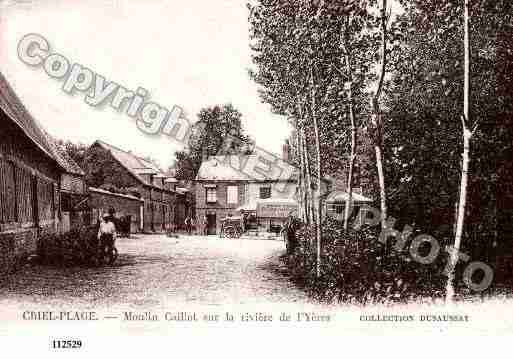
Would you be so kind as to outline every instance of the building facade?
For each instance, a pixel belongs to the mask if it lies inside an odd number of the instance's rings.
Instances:
[[[144,201],[137,197],[130,195],[120,194],[107,191],[102,189],[90,187],[89,192],[88,204],[92,210],[92,222],[98,219],[112,207],[116,209],[116,216],[119,218],[125,217],[130,219],[130,233],[138,233],[144,225],[143,221]]]
[[[203,162],[196,178],[196,213],[198,221],[207,220],[207,234],[220,234],[223,220],[228,217],[241,217],[245,230],[253,230],[259,232],[279,231],[279,230],[289,214],[297,213],[298,204],[296,200],[297,186],[297,170],[285,161],[280,161],[269,167],[266,158],[277,159],[270,154],[254,154],[252,155],[240,155],[214,156]]]
[[[62,219],[61,202],[62,187],[67,178],[75,178],[78,183],[83,183],[83,174],[76,164],[61,156],[52,140],[32,117],[23,105],[1,73],[0,74],[0,273],[7,273],[14,269],[17,263],[29,255],[37,252],[39,239],[42,235],[60,232]]]
[[[203,162],[196,178],[196,211],[199,222],[206,219],[208,234],[220,234],[223,220],[228,217],[241,217],[245,230],[261,232],[278,232],[281,228],[289,215],[300,215],[299,205],[301,201],[298,186],[299,169],[289,163],[290,153],[290,147],[287,142],[283,147],[283,153],[281,158],[261,150],[255,154],[249,155],[236,155],[214,156]],[[345,188],[344,179],[330,178],[323,178],[321,182],[321,199],[323,203],[322,215],[338,219],[343,218],[347,195]],[[361,188],[355,188],[352,197],[353,214],[358,215],[360,206],[371,204],[373,200],[363,195]]]
[[[85,173],[75,162],[60,145],[58,145],[56,140],[46,133],[46,137],[48,141],[53,154],[59,164],[67,171],[61,174],[59,184],[60,199],[59,214],[59,232],[64,233],[90,223],[91,219],[91,208],[87,206],[88,191],[85,181]]]
[[[96,141],[87,151],[98,151],[112,160],[107,162],[103,161],[99,166],[106,166],[110,168],[103,168],[104,182],[117,184],[134,196],[142,200],[143,204],[139,231],[150,232],[158,232],[173,231],[182,224],[182,216],[189,214],[182,212],[190,210],[188,191],[185,189],[181,190],[177,187],[178,182],[173,178],[164,172],[153,162],[135,155],[132,153],[101,141]],[[115,208],[118,213],[123,208]]]

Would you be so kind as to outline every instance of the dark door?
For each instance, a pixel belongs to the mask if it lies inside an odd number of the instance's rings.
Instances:
[[[216,233],[216,214],[214,213],[210,213],[212,214],[207,214],[207,234],[210,235],[215,235]]]
[[[162,230],[166,231],[167,220],[166,205],[162,205]]]

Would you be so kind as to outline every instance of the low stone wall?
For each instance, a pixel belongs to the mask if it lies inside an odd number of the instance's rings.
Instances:
[[[19,229],[0,233],[0,275],[12,273],[29,255],[37,253],[38,247],[38,237],[36,228],[29,228],[25,229]]]
[[[75,228],[68,232],[61,234],[53,234],[49,233],[40,237],[39,242],[39,248],[40,262],[44,264],[48,264],[60,266],[67,266],[89,264],[91,260],[94,256],[97,250],[97,236],[98,228],[95,226],[88,226],[86,227]]]
[[[57,231],[57,220],[48,220],[41,223],[39,228],[34,226],[22,228],[19,224],[11,225],[4,224],[0,229],[0,276],[14,272],[31,255],[38,254],[40,247],[40,238],[43,236],[55,235]]]

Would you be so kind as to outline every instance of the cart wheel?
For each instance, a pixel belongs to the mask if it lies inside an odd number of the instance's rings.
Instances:
[[[225,231],[226,237],[231,239],[235,237],[236,236],[236,232],[233,228],[229,227],[230,228],[226,228]]]

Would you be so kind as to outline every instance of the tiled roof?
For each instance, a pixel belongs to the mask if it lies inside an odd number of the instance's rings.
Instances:
[[[85,175],[84,171],[80,167],[56,141],[56,140],[49,135],[50,134],[45,133],[47,139],[55,158],[61,167],[65,169],[67,173],[83,176]]]
[[[0,71],[0,106],[13,122],[24,132],[26,136],[48,156],[57,162],[62,169],[69,173],[83,176],[84,172],[68,154],[59,146],[51,136],[44,131],[40,125],[31,115],[22,103]]]
[[[9,118],[24,132],[26,136],[48,156],[56,161],[52,149],[45,134],[40,126],[27,110],[13,90],[1,72],[0,73],[0,106]]]
[[[142,175],[147,174],[153,174],[162,178],[166,178],[168,177],[164,171],[160,169],[158,165],[122,149],[99,140],[98,139],[95,143],[111,153],[114,158],[124,167],[137,179],[142,183],[150,186],[154,186]]]
[[[298,174],[298,169],[284,161],[278,160],[278,164],[274,166],[272,172],[262,175],[253,171],[252,167],[256,166],[262,168],[266,168],[266,164],[257,159],[259,155],[253,154],[251,155],[236,155],[214,156],[203,162],[201,165],[197,175],[196,180],[229,181],[268,181],[285,180],[285,174],[292,174],[292,179],[296,178]]]

